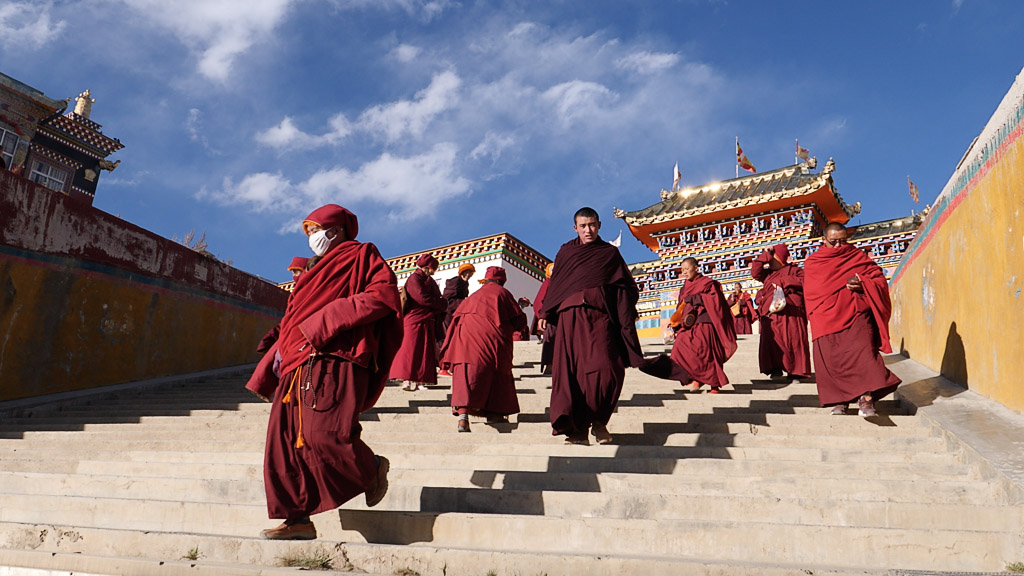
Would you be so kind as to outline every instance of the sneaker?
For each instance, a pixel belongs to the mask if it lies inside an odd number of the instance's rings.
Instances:
[[[405,383],[403,384],[401,389],[405,391],[413,391],[416,389],[414,383],[410,381],[405,381]]]
[[[695,381],[691,381],[689,385],[687,386],[687,390],[693,392],[699,392],[701,388],[701,384],[699,382]]]
[[[415,390],[428,390],[429,388],[430,387],[426,384],[424,383],[420,383],[416,385]]]
[[[459,418],[457,426],[457,431],[461,433],[467,433],[471,432],[470,425],[468,417],[464,418]]]
[[[836,405],[831,408],[830,415],[835,416],[839,416],[846,415],[847,405],[844,404],[840,405]]]
[[[317,538],[317,533],[315,527],[312,522],[288,524],[286,521],[275,528],[262,530],[260,533],[261,538],[267,540],[313,540]]]
[[[865,395],[858,398],[858,415],[864,417],[869,417],[876,416],[877,412],[874,406],[874,403],[870,396]]]
[[[720,388],[716,387],[713,387],[706,393],[711,394],[720,394]]]
[[[449,370],[443,369],[438,372],[438,376],[452,377],[452,374]]]
[[[382,456],[376,456],[377,462],[377,481],[375,487],[365,493],[365,499],[367,507],[372,507],[378,504],[383,498],[387,492],[388,488],[388,481],[387,476],[390,465],[388,459]]]
[[[593,423],[591,429],[592,432],[598,443],[604,445],[612,443],[612,437],[605,424],[597,423]]]

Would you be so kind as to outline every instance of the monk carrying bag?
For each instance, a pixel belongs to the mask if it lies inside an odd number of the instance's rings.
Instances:
[[[774,292],[772,300],[769,309],[769,313],[777,313],[784,309],[786,305],[785,295],[781,286],[776,286]]]

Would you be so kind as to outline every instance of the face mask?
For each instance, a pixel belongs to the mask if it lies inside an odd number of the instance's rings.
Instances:
[[[318,256],[323,256],[331,245],[332,239],[327,238],[327,230],[320,230],[310,235],[308,239],[309,245],[314,254]]]

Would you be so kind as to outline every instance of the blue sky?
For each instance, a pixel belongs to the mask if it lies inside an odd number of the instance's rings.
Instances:
[[[360,216],[360,240],[375,242],[388,257],[506,230],[552,258],[560,244],[572,238],[571,214],[585,204],[601,212],[606,240],[627,227],[612,216],[612,207],[636,210],[657,202],[678,161],[686,186],[734,177],[734,137],[762,172],[793,163],[794,138],[822,161],[835,157],[838,192],[849,202],[863,203],[856,224],[899,217],[933,200],[1024,65],[1024,2],[974,0],[819,2],[664,1],[486,2],[442,0],[167,0],[9,1],[0,2],[0,70],[60,100],[90,88],[95,99],[92,118],[125,144],[117,171],[101,175],[95,206],[167,237],[205,232],[212,252],[243,270],[283,282],[291,256],[310,254],[298,224],[306,213],[327,201],[344,205]],[[622,252],[631,263],[656,257],[625,232]],[[906,191],[908,173],[921,190],[922,204],[914,205]]]

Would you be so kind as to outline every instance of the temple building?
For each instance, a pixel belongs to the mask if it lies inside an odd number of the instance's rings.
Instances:
[[[119,141],[103,134],[101,125],[90,119],[92,105],[95,101],[88,90],[77,96],[74,111],[64,113],[72,99],[55,100],[26,84],[0,73],[0,155],[8,169],[48,188],[66,194],[79,201],[91,205],[95,196],[99,175],[104,170],[113,171],[119,163],[107,160],[108,156],[124,147]]]
[[[767,247],[784,242],[790,249],[790,261],[799,265],[819,246],[823,225],[833,221],[846,223],[860,211],[860,204],[847,204],[836,190],[832,176],[835,165],[831,158],[820,171],[815,172],[816,160],[719,182],[671,191],[661,190],[661,202],[637,211],[615,210],[615,215],[626,222],[634,236],[658,255],[658,259],[632,265],[631,270],[640,290],[637,328],[641,337],[663,337],[668,329],[668,320],[675,308],[678,291],[683,283],[679,271],[682,260],[687,257],[697,258],[702,274],[721,282],[726,289],[735,282],[752,295],[762,285],[752,279],[749,271],[752,260]],[[922,218],[918,216],[851,227],[850,243],[861,247],[882,266],[888,278],[915,234]]]

